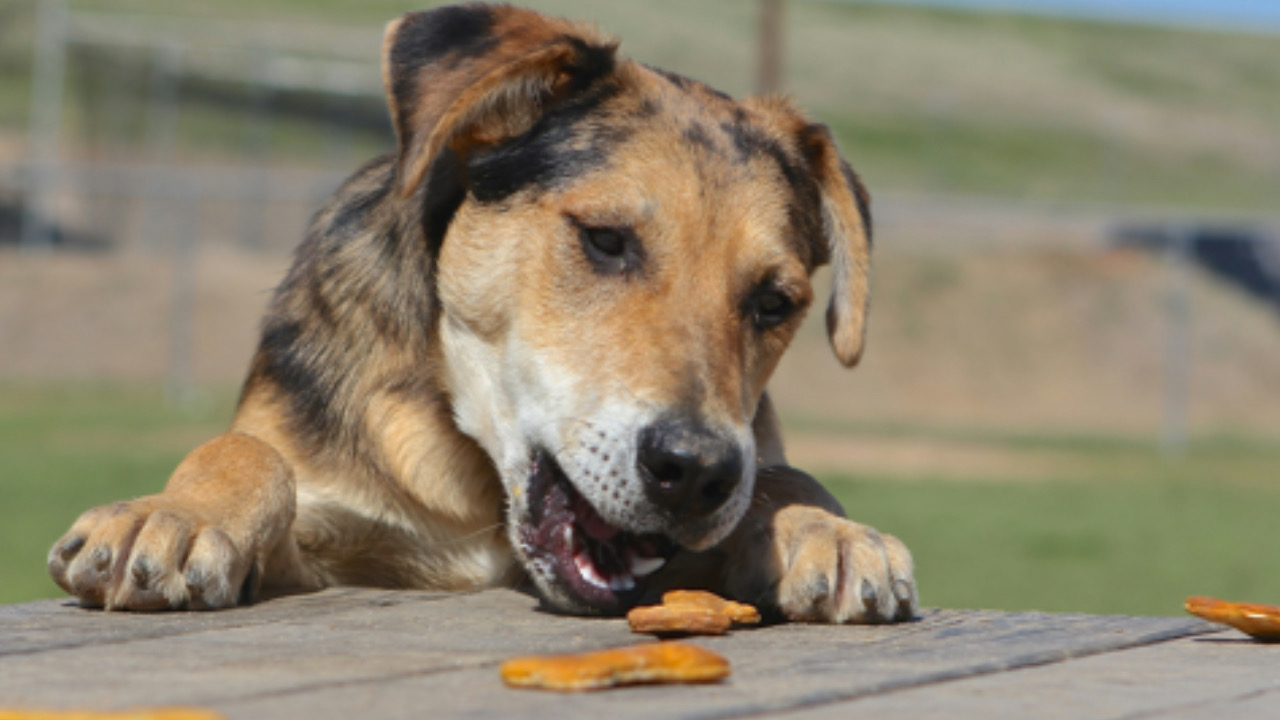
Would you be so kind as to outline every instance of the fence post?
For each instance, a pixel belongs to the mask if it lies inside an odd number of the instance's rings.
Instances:
[[[252,51],[254,77],[249,88],[250,97],[246,107],[243,155],[251,164],[239,202],[239,242],[243,248],[261,249],[265,245],[267,205],[270,188],[268,173],[266,169],[270,153],[272,121],[272,105],[275,93],[275,84],[272,75],[274,57],[267,48],[259,46]]]
[[[176,144],[180,77],[183,71],[183,47],[173,43],[165,43],[154,47],[145,130],[148,160],[154,170],[164,166],[167,170],[172,164],[174,148]],[[174,214],[169,199],[172,187],[156,187],[156,183],[148,183],[148,190],[143,218],[144,226],[140,234],[146,246],[157,248],[168,245],[167,231],[174,228]]]
[[[762,95],[780,92],[782,84],[782,67],[783,0],[761,0],[759,10],[758,63],[757,92]]]
[[[1169,235],[1165,248],[1166,280],[1165,300],[1166,320],[1164,351],[1163,403],[1161,441],[1161,452],[1168,457],[1180,457],[1185,454],[1188,436],[1188,419],[1190,392],[1190,284],[1194,229],[1187,227],[1177,227]]]
[[[36,22],[37,26],[31,83],[31,102],[28,135],[28,153],[20,241],[20,246],[27,249],[46,248],[52,245],[54,226],[52,218],[54,198],[59,182],[60,140],[62,120],[68,20],[64,0],[38,0]]]
[[[170,346],[167,384],[167,395],[171,404],[184,405],[191,399],[193,383],[192,359],[193,355],[193,331],[195,308],[195,288],[197,280],[197,242],[200,189],[188,181],[179,184],[171,197],[175,230],[173,235],[170,312]]]

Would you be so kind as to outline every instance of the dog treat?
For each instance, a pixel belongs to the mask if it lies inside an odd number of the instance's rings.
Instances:
[[[734,623],[728,615],[695,605],[664,605],[637,607],[627,612],[627,620],[633,632],[664,635],[677,634],[706,635],[724,635]]]
[[[519,657],[509,660],[500,667],[500,675],[509,686],[537,688],[560,691],[580,691],[635,684],[677,683],[706,683],[721,680],[731,673],[728,661],[716,653],[697,646],[674,642],[658,642],[579,654]]]
[[[754,606],[727,600],[707,591],[695,590],[674,590],[664,593],[661,605],[637,607],[627,613],[627,618],[633,632],[663,635],[687,634],[694,635],[721,635],[726,633],[733,624],[754,624],[760,622],[760,614]]]
[[[0,709],[0,720],[224,720],[223,716],[210,710],[186,707],[168,707],[166,708],[142,708],[119,711],[63,710]]]
[[[756,624],[760,622],[761,618],[759,611],[754,606],[725,599],[707,591],[695,590],[675,590],[664,593],[662,600],[663,605],[672,606],[696,606],[725,615],[733,622],[739,624]]]
[[[1280,641],[1280,607],[1262,604],[1231,602],[1205,596],[1193,596],[1186,600],[1184,606],[1189,613],[1209,621],[1229,625],[1259,640],[1271,642]]]

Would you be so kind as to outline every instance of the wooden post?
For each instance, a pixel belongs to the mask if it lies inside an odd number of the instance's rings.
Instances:
[[[1169,457],[1181,457],[1186,454],[1189,434],[1191,323],[1191,280],[1194,246],[1194,229],[1187,227],[1177,227],[1170,232],[1165,250],[1165,259],[1167,271],[1165,294],[1166,321],[1164,345],[1161,447],[1163,454]]]
[[[61,158],[60,137],[63,109],[63,91],[65,70],[68,17],[64,0],[39,0],[37,8],[35,52],[31,81],[31,100],[20,245],[26,249],[47,248],[52,245],[54,234],[54,204],[57,191]]]
[[[776,93],[782,90],[782,58],[783,0],[761,0],[759,14],[759,35],[757,92],[763,95]]]

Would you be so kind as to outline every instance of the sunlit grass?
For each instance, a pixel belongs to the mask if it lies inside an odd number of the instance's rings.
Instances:
[[[825,478],[854,518],[900,536],[913,549],[923,604],[940,607],[1178,615],[1185,596],[1201,594],[1272,603],[1280,602],[1280,580],[1270,559],[1280,546],[1274,515],[1280,504],[1280,486],[1234,485],[1209,476],[1193,481],[1112,481],[982,484],[924,480],[909,482],[843,477]]]
[[[99,386],[62,388],[47,386],[34,388],[6,384],[0,390],[0,602],[14,602],[61,594],[44,571],[46,551],[80,513],[96,505],[159,491],[177,462],[200,441],[221,432],[230,419],[230,391],[179,408],[166,402],[161,392],[148,388]]]

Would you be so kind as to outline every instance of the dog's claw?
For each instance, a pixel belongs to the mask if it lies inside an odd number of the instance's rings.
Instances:
[[[110,567],[113,554],[110,547],[104,546],[99,546],[93,550],[88,559],[90,565],[92,569],[100,573],[106,572]]]
[[[863,578],[860,589],[862,605],[868,613],[872,613],[876,612],[877,606],[877,593],[870,580]]]
[[[895,621],[906,621],[912,619],[915,613],[915,601],[914,592],[911,583],[905,580],[899,579],[894,582],[893,586],[895,599],[897,600],[897,606],[892,619]]]
[[[76,536],[64,542],[57,547],[55,551],[57,558],[64,562],[70,561],[84,547],[86,539],[82,536]]]
[[[156,568],[155,564],[147,555],[141,555],[136,557],[131,566],[131,575],[135,588],[144,590],[148,588],[152,579],[157,573],[158,568]]]
[[[831,584],[826,575],[820,575],[813,580],[811,591],[814,606],[825,604],[831,593]]]

